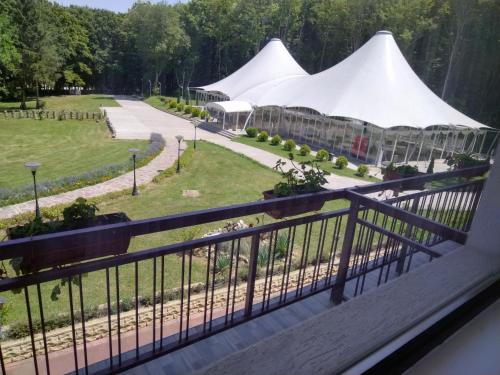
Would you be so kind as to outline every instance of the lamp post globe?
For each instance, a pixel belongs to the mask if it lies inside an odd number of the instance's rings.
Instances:
[[[182,140],[183,142],[183,137],[182,135],[178,135],[174,138],[176,138],[178,142],[178,151],[177,168],[176,173],[180,173],[180,147]]]
[[[139,149],[135,148],[130,148],[128,151],[132,154],[133,164],[133,184],[132,195],[135,196],[139,194],[139,192],[137,188],[136,179],[136,156],[140,151]]]
[[[25,162],[25,167],[31,171],[33,178],[34,189],[35,201],[35,217],[38,219],[42,218],[41,217],[40,210],[38,200],[37,190],[36,179],[36,173],[37,169],[41,166],[41,163],[37,162]]]

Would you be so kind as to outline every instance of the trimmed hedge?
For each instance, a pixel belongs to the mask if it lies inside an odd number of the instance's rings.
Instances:
[[[291,152],[294,151],[296,147],[296,143],[293,139],[289,139],[287,140],[286,140],[283,146],[283,150]]]
[[[246,129],[247,136],[251,138],[255,138],[256,137],[258,133],[258,129],[253,127],[250,127]]]
[[[311,150],[311,148],[307,145],[305,144],[300,147],[299,154],[302,156],[306,156],[310,154]]]
[[[207,119],[209,116],[209,114],[207,110],[202,110],[200,114],[200,117],[203,119]]]
[[[335,164],[338,169],[344,169],[348,164],[348,160],[346,156],[342,155],[336,159]]]
[[[368,166],[364,164],[360,164],[357,169],[357,175],[361,177],[365,177],[368,173],[369,171]]]
[[[192,117],[200,117],[201,112],[202,112],[200,108],[196,107],[193,107],[191,113],[192,113]]]
[[[177,109],[177,111],[182,112],[184,109],[184,104],[182,103],[178,103],[176,107]]]
[[[257,141],[260,142],[266,142],[268,140],[269,136],[267,132],[268,131],[262,131],[258,134],[257,139]]]
[[[278,135],[274,135],[271,139],[270,144],[274,146],[276,146],[280,144],[281,144],[282,138]]]
[[[191,114],[192,112],[192,108],[193,110],[192,106],[188,105],[187,104],[184,108],[184,113],[187,114]]]
[[[329,155],[328,151],[324,149],[320,149],[317,153],[316,156],[316,160],[319,161],[323,161],[328,160]]]
[[[177,108],[177,104],[178,104],[176,99],[171,99],[168,104],[168,105],[170,109],[175,109]]]

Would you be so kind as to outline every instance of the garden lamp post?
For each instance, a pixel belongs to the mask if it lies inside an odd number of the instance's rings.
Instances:
[[[197,126],[199,125],[195,124],[194,127],[194,149],[196,149],[196,145],[197,131]]]
[[[159,96],[161,96],[161,82],[158,82],[159,88]]]
[[[149,84],[149,96],[153,95],[152,94],[152,85],[151,80],[148,80]]]
[[[141,78],[141,96],[144,97],[144,91],[143,78]]]
[[[130,148],[128,151],[132,154],[133,164],[133,184],[132,195],[135,196],[139,194],[139,192],[137,188],[136,179],[136,156],[140,151],[139,149],[135,148]]]
[[[176,173],[180,173],[180,146],[183,139],[183,137],[182,135],[178,135],[174,138],[176,138],[178,142],[178,151],[177,168]]]
[[[37,169],[41,166],[41,163],[37,162],[27,162],[26,164],[25,162],[25,167],[29,169],[31,171],[33,178],[34,187],[35,203],[35,216],[38,220],[39,219],[41,218],[39,206],[37,193],[36,178],[36,173]]]

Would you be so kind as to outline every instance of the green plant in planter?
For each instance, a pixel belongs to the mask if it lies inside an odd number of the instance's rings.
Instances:
[[[396,167],[395,171],[401,175],[403,177],[410,177],[414,176],[418,174],[418,167],[416,166],[406,165],[402,165],[397,167]]]
[[[477,166],[483,165],[489,163],[489,159],[481,160],[475,159],[477,158],[472,157],[472,155],[463,153],[463,154],[459,153],[457,154],[456,154],[447,161],[447,165],[451,166],[454,169],[459,169]]]
[[[256,137],[258,133],[258,129],[254,127],[250,127],[246,129],[246,133],[249,138],[254,138]]]
[[[306,156],[310,154],[311,150],[311,148],[307,145],[305,144],[300,147],[299,154],[302,156]]]
[[[368,166],[364,164],[360,164],[357,169],[357,175],[361,177],[363,177],[367,175],[368,173]]]
[[[268,140],[269,136],[267,132],[268,131],[262,131],[258,134],[257,139],[257,141],[260,142],[266,142]]]
[[[279,171],[282,177],[286,181],[275,184],[273,192],[276,197],[284,197],[297,194],[310,193],[321,191],[324,184],[327,183],[325,176],[329,175],[329,173],[320,169],[315,161],[309,161],[300,163],[300,168],[293,161],[293,155],[290,153],[290,160],[293,167],[286,171],[282,168],[288,163],[280,159],[277,162],[274,168],[275,170]]]
[[[320,149],[316,154],[316,160],[321,162],[322,161],[328,160],[329,155],[328,151],[324,149]]]
[[[336,159],[335,164],[335,166],[339,169],[343,169],[347,167],[348,165],[348,160],[346,156],[342,155],[341,155]]]
[[[295,150],[296,146],[296,142],[292,139],[287,139],[289,140],[286,140],[283,146],[283,150],[290,152]]]
[[[274,146],[281,144],[282,138],[278,135],[274,135],[271,139],[270,144]]]
[[[86,226],[91,223],[95,221],[96,213],[99,210],[95,204],[88,203],[86,199],[80,197],[71,205],[67,207],[63,210],[64,225],[70,228],[76,228]]]

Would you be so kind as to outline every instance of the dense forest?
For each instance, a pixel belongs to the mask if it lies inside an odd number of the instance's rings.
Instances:
[[[194,0],[174,5],[139,1],[125,14],[77,6],[64,7],[46,0],[1,0],[0,5],[0,99],[5,100],[65,92],[69,87],[84,87],[87,91],[121,93],[149,93],[150,81],[153,93],[173,93],[188,87],[210,83],[229,74],[246,62],[273,37],[280,37],[298,62],[311,74],[334,65],[355,51],[377,31],[383,29],[391,30],[410,64],[424,82],[449,103],[480,121],[500,128],[500,0]]]

